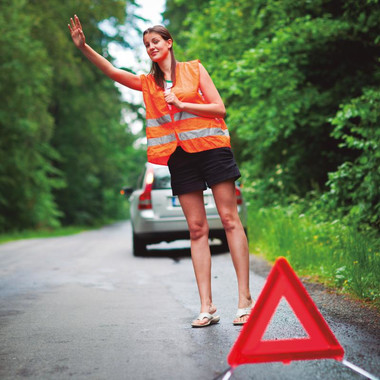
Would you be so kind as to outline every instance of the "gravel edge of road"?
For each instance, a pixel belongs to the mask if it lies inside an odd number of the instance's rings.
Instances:
[[[363,301],[357,300],[347,295],[339,293],[319,283],[312,282],[306,278],[300,277],[303,284],[311,297],[323,315],[325,313],[335,318],[341,322],[345,322],[350,323],[372,335],[377,337],[380,342],[380,312],[373,307],[371,307]],[[266,278],[271,270],[272,266],[267,260],[259,256],[250,254],[250,268],[253,272]]]

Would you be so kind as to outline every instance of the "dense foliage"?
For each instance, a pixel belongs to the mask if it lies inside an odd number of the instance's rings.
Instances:
[[[122,118],[122,110],[131,107],[121,100],[120,93],[111,81],[85,59],[72,43],[67,26],[70,17],[75,13],[81,16],[88,42],[93,48],[111,60],[106,48],[111,38],[99,30],[98,23],[106,18],[111,20],[116,33],[112,38],[126,45],[119,27],[125,23],[131,28],[135,28],[133,15],[126,14],[127,0],[114,0],[95,2],[88,0],[78,1],[38,0],[1,0],[0,23],[1,27],[0,84],[1,101],[0,110],[0,231],[38,227],[56,226],[60,224],[91,224],[121,216],[124,201],[118,192],[125,181],[132,180],[139,163],[145,161],[145,153],[132,148],[134,139]]]
[[[295,197],[302,198],[314,193],[327,193],[323,197],[326,214],[337,213],[343,216],[356,216],[351,222],[364,223],[379,228],[379,131],[379,94],[380,70],[379,66],[380,40],[380,6],[378,0],[355,1],[317,0],[313,1],[299,0],[241,0],[237,1],[225,0],[197,1],[167,0],[166,16],[174,36],[178,35],[181,44],[179,56],[184,59],[200,58],[211,74],[227,106],[227,120],[232,136],[234,148],[244,173],[246,189],[251,191],[253,198],[262,205],[284,204]],[[185,15],[185,20],[181,25],[178,20]],[[181,6],[181,14],[176,10]]]

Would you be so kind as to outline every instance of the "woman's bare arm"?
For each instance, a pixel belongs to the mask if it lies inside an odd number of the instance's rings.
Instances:
[[[141,91],[142,89],[141,81],[140,77],[129,72],[115,67],[105,58],[94,50],[86,43],[85,38],[80,21],[77,15],[74,15],[74,21],[72,17],[70,20],[72,25],[68,25],[71,35],[73,41],[76,47],[96,66],[105,74],[112,79],[132,89]]]

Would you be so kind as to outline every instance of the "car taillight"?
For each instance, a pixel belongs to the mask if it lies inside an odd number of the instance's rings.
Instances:
[[[138,209],[141,210],[152,209],[152,205],[151,196],[152,186],[154,179],[153,169],[148,170],[145,179],[145,187],[144,191],[139,197]]]
[[[242,194],[240,189],[236,187],[235,189],[236,189],[237,204],[240,205],[241,205],[243,201],[242,198]]]
[[[138,209],[141,210],[148,209],[152,209],[151,195],[151,191],[146,189],[139,197]]]

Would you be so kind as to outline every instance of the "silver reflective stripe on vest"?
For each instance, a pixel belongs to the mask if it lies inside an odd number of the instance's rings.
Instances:
[[[178,121],[183,120],[194,118],[198,118],[201,116],[196,115],[183,111],[174,114],[174,121]]]
[[[229,133],[227,129],[224,130],[220,128],[207,128],[203,129],[196,129],[196,130],[179,133],[179,139],[182,141],[198,138],[212,136],[222,136],[229,137]]]
[[[147,127],[156,127],[160,126],[164,124],[170,123],[172,121],[170,115],[165,115],[161,117],[156,119],[147,119],[147,124],[146,122]]]
[[[173,134],[166,135],[161,137],[153,138],[148,138],[147,141],[148,147],[160,145],[172,142],[177,140],[176,139],[174,132]]]

